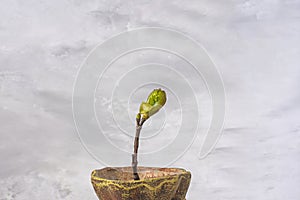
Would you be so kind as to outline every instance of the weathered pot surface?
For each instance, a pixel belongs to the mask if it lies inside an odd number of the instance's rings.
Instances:
[[[93,171],[91,177],[91,181],[97,195],[100,200],[184,200],[190,183],[191,177],[191,173],[183,169],[177,168],[166,168],[144,167],[138,167],[138,172],[141,179],[137,181],[133,180],[132,171],[132,167],[108,167],[102,169]]]

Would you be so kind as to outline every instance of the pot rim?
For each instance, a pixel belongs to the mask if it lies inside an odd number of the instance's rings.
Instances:
[[[139,183],[151,181],[156,180],[164,179],[172,177],[176,177],[176,176],[188,174],[191,175],[191,172],[186,170],[182,168],[172,167],[150,167],[140,166],[137,168],[143,168],[162,169],[176,169],[181,171],[177,172],[175,173],[177,174],[171,174],[166,176],[154,177],[148,177],[147,179],[137,180],[115,180],[103,178],[96,176],[97,171],[104,170],[110,168],[120,169],[121,168],[132,168],[127,166],[128,167],[105,167],[100,169],[96,169],[92,171],[91,175],[91,179],[97,181],[101,181],[117,183]]]

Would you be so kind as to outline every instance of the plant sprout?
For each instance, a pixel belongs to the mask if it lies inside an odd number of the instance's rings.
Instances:
[[[165,91],[164,91],[159,88],[160,89],[154,89],[150,94],[148,97],[146,102],[142,102],[139,109],[139,112],[136,117],[136,133],[134,143],[134,152],[132,155],[132,164],[133,174],[134,180],[140,180],[137,169],[137,163],[138,165],[137,158],[139,143],[139,138],[142,127],[145,121],[150,117],[156,113],[165,105],[166,101],[166,95]]]

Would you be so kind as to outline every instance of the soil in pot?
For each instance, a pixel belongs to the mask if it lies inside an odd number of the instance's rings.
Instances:
[[[177,168],[166,168],[144,167],[138,167],[139,177],[140,175],[140,180],[137,181],[133,180],[132,169],[131,167],[109,167],[93,171],[91,177],[91,181],[97,195],[100,200],[184,200],[190,183],[191,177],[191,173],[183,169]]]

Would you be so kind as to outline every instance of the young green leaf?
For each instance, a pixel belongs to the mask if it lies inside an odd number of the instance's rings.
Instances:
[[[165,105],[166,101],[166,95],[165,91],[164,91],[159,88],[160,89],[154,89],[150,94],[148,97],[146,102],[142,102],[140,106],[139,113],[137,117],[138,118],[142,117],[143,120],[147,120],[150,117],[156,113]]]

